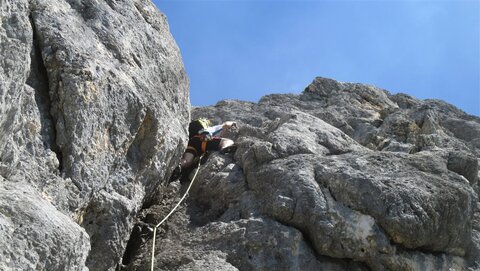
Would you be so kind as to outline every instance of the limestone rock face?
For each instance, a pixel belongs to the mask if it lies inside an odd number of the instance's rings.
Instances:
[[[186,135],[185,127],[190,117],[188,82],[179,51],[169,32],[165,17],[149,0],[1,0],[0,5],[1,15],[0,38],[0,215],[0,270],[114,270],[121,259],[133,226],[133,219],[140,208],[155,192],[160,181],[168,175],[183,151]]]
[[[264,96],[259,102],[223,101],[212,107],[194,108],[192,118],[207,117],[218,123],[228,120],[236,120],[239,126],[225,135],[235,140],[238,148],[235,154],[212,153],[201,166],[186,203],[158,230],[154,266],[159,270],[480,270],[480,204],[479,199],[480,119],[441,101],[416,99],[403,94],[394,95],[372,86],[340,82],[318,77],[299,95],[288,94]],[[188,183],[166,182],[184,150],[187,137],[186,126],[190,118],[188,83],[179,51],[169,32],[165,17],[147,0],[1,0],[0,36],[0,270],[149,270],[152,241],[151,225],[155,225],[169,212],[185,191]]]
[[[452,106],[437,100],[418,100],[403,94],[392,95],[386,91],[368,85],[343,83],[319,77],[299,95],[286,94],[265,96],[257,103],[237,101],[223,101],[214,106],[194,108],[192,118],[207,117],[218,123],[229,120],[237,120],[239,129],[230,130],[227,136],[235,140],[238,148],[234,155],[213,153],[201,167],[187,202],[159,231],[154,265],[160,270],[206,270],[196,266],[220,266],[226,270],[478,270],[480,266],[480,214],[478,194],[478,161],[480,157],[480,118],[468,115]],[[167,213],[185,190],[186,185],[175,182],[163,188],[150,206],[142,211],[139,217],[145,223],[156,224]],[[146,270],[150,263],[151,236],[147,233],[145,224],[138,224],[139,230],[144,229],[141,241],[130,248],[125,270]]]

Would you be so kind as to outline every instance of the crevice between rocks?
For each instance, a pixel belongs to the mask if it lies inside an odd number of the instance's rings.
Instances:
[[[136,254],[141,248],[143,246],[148,242],[146,241],[153,237],[151,229],[155,226],[142,221],[138,221],[134,226],[131,232],[124,252],[121,261],[121,265],[119,264],[116,269],[118,270],[122,270],[122,268],[127,266],[132,263],[135,258]]]
[[[56,137],[57,133],[55,125],[55,119],[51,111],[52,103],[49,92],[50,88],[50,82],[45,64],[42,55],[41,45],[39,40],[37,27],[32,14],[30,14],[29,18],[32,29],[32,49],[30,54],[31,58],[30,71],[29,77],[27,79],[26,84],[30,86],[35,92],[35,101],[40,114],[41,128],[40,133],[44,146],[54,152],[58,160],[58,168],[60,172],[63,170],[63,153],[56,141]]]
[[[116,268],[116,270],[129,270],[128,266],[134,262],[139,253],[153,236],[153,232],[154,228],[159,221],[159,217],[163,217],[162,215],[156,212],[160,209],[165,209],[165,215],[178,201],[179,197],[178,195],[179,191],[174,187],[162,186],[159,191],[158,189],[147,204],[141,207],[134,219],[134,225],[131,231],[120,262]],[[162,238],[162,231],[160,227],[157,231],[157,238]]]

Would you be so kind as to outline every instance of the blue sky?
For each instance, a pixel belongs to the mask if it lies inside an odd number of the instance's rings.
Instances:
[[[318,76],[331,78],[344,82],[358,82],[374,85],[394,93],[406,93],[420,99],[433,98],[441,99],[453,104],[470,114],[480,115],[480,1],[415,1],[411,0],[399,1],[227,1],[155,0],[153,1],[168,18],[170,29],[181,50],[183,59],[191,84],[191,104],[196,105],[211,105],[223,99],[235,99],[256,101],[264,95],[272,93],[299,93]]]

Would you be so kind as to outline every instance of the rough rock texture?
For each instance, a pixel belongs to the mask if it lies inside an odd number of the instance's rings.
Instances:
[[[236,120],[240,126],[228,135],[237,142],[238,149],[234,155],[213,153],[202,166],[186,204],[159,229],[155,258],[156,270],[480,270],[480,204],[479,200],[480,118],[468,115],[445,102],[433,100],[421,101],[402,94],[395,95],[371,86],[338,82],[330,79],[318,78],[299,95],[268,95],[258,102],[222,101],[215,106],[194,109],[193,117],[205,116],[217,122]],[[0,266],[0,270],[148,270],[152,243],[150,225],[158,223],[170,210],[185,191],[187,183],[165,183],[185,147],[186,125],[189,119],[188,83],[178,49],[169,32],[165,17],[147,0],[0,0]]]
[[[159,231],[155,259],[157,270],[480,270],[480,214],[478,194],[478,161],[480,157],[480,118],[468,115],[452,106],[437,100],[418,100],[403,94],[392,95],[386,91],[368,85],[343,83],[319,77],[299,95],[267,95],[257,103],[234,101],[223,101],[214,106],[193,109],[193,117],[207,117],[217,122],[237,120],[240,128],[230,132],[229,137],[235,139],[238,147],[234,155],[213,153],[201,168],[187,202]],[[124,259],[125,270],[146,270],[150,264],[151,237],[146,224],[155,224],[164,217],[183,193],[187,185],[175,182],[163,188],[149,207],[140,212],[137,235],[132,235],[131,244]]]
[[[122,257],[133,226],[133,218],[177,162],[184,148],[186,133],[185,127],[189,118],[188,82],[177,46],[169,32],[165,18],[149,0],[1,0],[0,53],[0,214],[0,270],[114,270]]]

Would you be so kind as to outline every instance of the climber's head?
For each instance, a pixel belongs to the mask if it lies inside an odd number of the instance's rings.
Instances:
[[[199,131],[207,128],[212,125],[211,124],[210,120],[209,120],[205,118],[200,118],[190,122],[189,127],[189,138],[191,138],[199,133]]]

